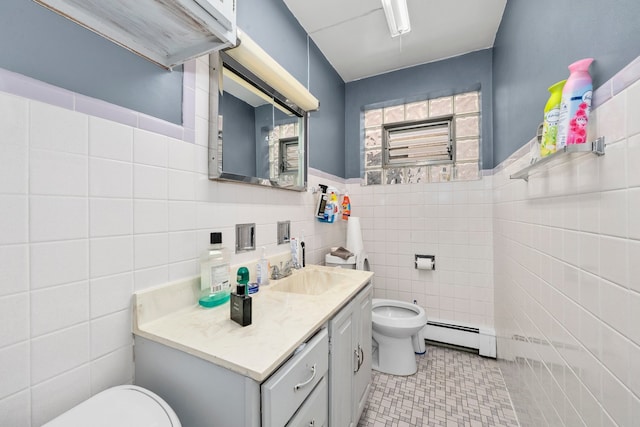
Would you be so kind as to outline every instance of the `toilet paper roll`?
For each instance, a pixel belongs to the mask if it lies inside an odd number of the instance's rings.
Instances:
[[[420,270],[433,270],[433,260],[430,258],[417,258],[416,263],[416,268]]]
[[[363,244],[361,228],[360,222],[360,218],[352,216],[348,218],[347,230],[346,249],[347,249],[356,255],[360,255],[363,251]]]

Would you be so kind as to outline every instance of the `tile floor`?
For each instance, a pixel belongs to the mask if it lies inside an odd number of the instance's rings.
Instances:
[[[519,426],[500,368],[496,360],[481,357],[477,354],[436,346],[427,346],[427,355],[418,357],[418,373],[404,378],[373,371],[372,385],[367,405],[357,427],[370,427],[471,426]]]

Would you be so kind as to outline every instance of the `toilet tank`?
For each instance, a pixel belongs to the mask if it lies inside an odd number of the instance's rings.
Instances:
[[[325,257],[325,265],[329,267],[338,267],[348,269],[356,269],[356,255],[350,257],[346,260],[340,257],[334,256],[329,253]]]
[[[181,424],[172,408],[164,400],[154,393],[144,388],[132,385],[125,385],[111,388],[97,394],[66,412],[43,426],[44,427],[78,427],[82,426],[103,427],[143,427],[147,426],[160,427],[181,427]]]

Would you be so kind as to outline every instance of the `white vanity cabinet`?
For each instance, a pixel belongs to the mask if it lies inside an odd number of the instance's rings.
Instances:
[[[278,427],[298,425],[308,425],[313,420],[315,426],[325,426],[328,413],[326,377],[328,369],[328,334],[326,328],[322,328],[298,351],[262,384],[249,378],[193,356],[143,338],[136,337],[135,379],[136,384],[153,390],[167,401],[177,414],[183,426],[200,427],[218,426],[229,427]]]
[[[297,353],[274,374],[261,385],[262,407],[262,427],[278,427],[286,425],[296,411],[300,408],[316,386],[326,375],[328,368],[328,335],[325,327],[315,336]],[[328,409],[326,403],[322,409],[326,415]],[[326,385],[324,389],[326,394]]]
[[[368,285],[345,307],[334,317],[329,321],[330,345],[329,376],[329,401],[330,427],[355,427],[363,411],[367,400],[371,378],[371,348],[372,344],[371,317],[372,285]]]
[[[241,328],[229,321],[227,310],[207,311],[190,305],[170,314],[154,315],[159,310],[182,299],[189,301],[193,298],[190,292],[198,289],[198,283],[175,284],[161,291],[168,296],[160,298],[157,289],[136,294],[134,333],[135,384],[150,389],[162,397],[174,409],[184,427],[282,427],[286,426],[343,427],[356,424],[366,402],[371,374],[371,275],[358,272],[359,281],[341,288],[339,281],[321,296],[298,295],[266,289],[255,296],[255,324],[247,328]],[[306,337],[280,351],[277,343],[281,335],[289,342],[296,336]],[[219,360],[211,360],[212,355],[227,355]],[[280,361],[276,364],[271,361],[275,356]]]

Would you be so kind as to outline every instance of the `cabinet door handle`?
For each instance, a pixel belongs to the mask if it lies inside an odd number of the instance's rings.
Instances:
[[[355,366],[353,372],[356,373],[358,372],[360,365],[360,354],[358,350],[359,349],[354,349]]]
[[[358,349],[360,353],[359,361],[358,372],[364,361],[364,356],[365,356],[362,348],[360,344],[358,344]]]
[[[307,380],[294,386],[294,391],[296,391],[312,382],[314,379],[316,375],[316,364],[314,364],[311,368],[312,376]]]

